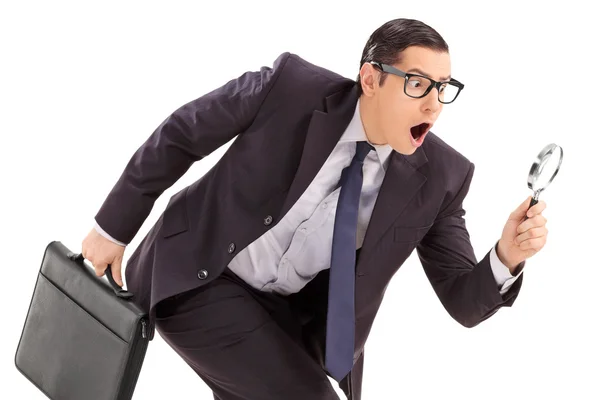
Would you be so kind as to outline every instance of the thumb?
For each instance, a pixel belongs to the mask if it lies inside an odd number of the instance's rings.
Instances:
[[[517,207],[512,214],[512,218],[515,219],[519,219],[519,220],[525,217],[527,212],[529,208],[529,205],[532,199],[532,196],[528,196],[526,200]]]
[[[121,276],[121,260],[114,260],[114,261],[111,265],[111,270],[112,276],[117,284],[122,287],[123,285],[122,279]]]

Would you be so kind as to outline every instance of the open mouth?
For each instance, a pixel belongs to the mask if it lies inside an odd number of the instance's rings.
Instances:
[[[429,123],[421,123],[421,124],[411,127],[410,129],[412,137],[414,140],[414,144],[418,145],[422,144],[425,137],[431,126]]]

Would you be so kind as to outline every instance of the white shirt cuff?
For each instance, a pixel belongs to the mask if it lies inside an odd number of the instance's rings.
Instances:
[[[113,242],[124,247],[126,247],[126,244],[119,241],[110,236],[110,235],[101,228],[97,222],[95,222],[95,226],[94,227],[99,234]]]
[[[500,261],[496,251],[495,245],[491,250],[490,257],[490,263],[493,274],[498,286],[501,295],[505,294],[509,290],[512,285],[518,278],[523,272],[522,268],[517,275],[513,276],[508,268]]]

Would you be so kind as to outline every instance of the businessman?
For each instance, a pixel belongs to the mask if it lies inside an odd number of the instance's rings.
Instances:
[[[187,171],[189,167],[235,137],[225,155],[203,177],[173,195],[163,213],[128,259],[124,277],[137,302],[150,313],[151,333],[155,329],[213,391],[215,399],[339,399],[327,376],[334,378],[349,399],[360,400],[365,343],[391,278],[415,249],[442,306],[460,324],[472,328],[515,301],[522,284],[525,261],[545,246],[547,232],[543,201],[530,208],[528,197],[510,214],[500,236],[481,261],[476,259],[465,224],[463,204],[473,176],[475,165],[431,131],[444,106],[456,100],[464,86],[451,75],[449,47],[436,30],[417,20],[398,19],[387,22],[371,34],[364,48],[356,82],[288,53],[281,54],[271,66],[247,73],[180,107],[167,117],[133,155],[95,217],[96,224],[82,243],[82,254],[93,264],[99,277],[111,263],[114,279],[122,286],[121,269],[125,246],[131,242],[150,212],[156,199]]]

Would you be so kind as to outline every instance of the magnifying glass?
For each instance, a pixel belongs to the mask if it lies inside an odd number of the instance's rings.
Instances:
[[[553,143],[544,147],[535,160],[529,172],[527,183],[529,188],[534,192],[528,209],[538,203],[539,196],[542,191],[546,189],[556,176],[562,163],[563,155],[563,148]],[[525,220],[528,219],[526,215]]]

